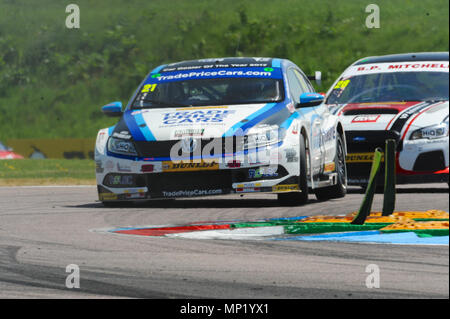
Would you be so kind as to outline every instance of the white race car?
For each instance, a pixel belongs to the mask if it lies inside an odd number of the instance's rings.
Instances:
[[[397,143],[396,167],[397,171],[397,183],[448,182],[449,162],[449,52],[436,52],[434,53],[415,53],[380,56],[361,59],[348,67],[332,86],[327,94],[326,102],[332,113],[338,115],[343,123],[346,135],[348,153],[347,158],[348,184],[367,185],[373,153],[376,147],[384,148],[385,139],[394,139]],[[380,174],[381,181],[384,174]]]
[[[345,143],[343,128],[337,117],[331,114],[323,104],[323,96],[315,92],[307,76],[294,64],[287,60],[267,58],[221,58],[180,62],[158,67],[147,76],[138,88],[123,112],[121,102],[115,102],[103,107],[104,113],[121,117],[116,126],[99,130],[95,150],[96,174],[100,201],[106,205],[128,200],[187,197],[236,193],[262,192],[277,193],[282,204],[296,205],[306,203],[310,188],[322,200],[344,196],[346,192]]]

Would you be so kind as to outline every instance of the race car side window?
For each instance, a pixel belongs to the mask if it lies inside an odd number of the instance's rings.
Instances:
[[[306,92],[315,92],[315,90],[308,80],[305,75],[298,70],[294,68],[294,72],[302,87],[305,93]]]
[[[295,103],[300,103],[299,98],[301,94],[306,92],[304,88],[302,86],[295,73],[293,68],[289,68],[287,72],[287,78],[291,95],[291,96]]]

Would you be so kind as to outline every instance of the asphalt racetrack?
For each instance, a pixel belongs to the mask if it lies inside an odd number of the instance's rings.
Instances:
[[[318,202],[310,194],[310,203],[302,207],[279,207],[274,195],[256,194],[241,196],[237,195],[166,201],[155,201],[124,208],[106,208],[97,201],[96,187],[0,187],[0,298],[109,298],[113,297],[170,298],[449,298],[449,246],[431,246],[259,240],[206,240],[122,235],[96,231],[128,226],[185,224],[204,221],[252,220],[262,218],[346,214],[359,208],[363,196],[356,187],[345,198],[326,202]],[[443,184],[399,186],[396,210],[427,210],[432,209],[449,210],[448,186]],[[77,264],[80,270],[80,288],[66,289],[66,266],[70,264]],[[380,268],[380,288],[366,288],[366,266],[374,263]],[[382,194],[376,194],[373,210],[380,210],[382,206]]]

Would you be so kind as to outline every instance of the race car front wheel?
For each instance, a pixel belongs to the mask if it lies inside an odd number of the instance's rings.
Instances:
[[[338,133],[336,141],[336,146],[335,167],[337,174],[337,183],[332,186],[321,188],[316,189],[315,192],[316,198],[320,201],[324,201],[329,199],[340,198],[344,197],[347,192],[347,173],[345,159],[345,151],[344,144],[342,136]]]
[[[300,167],[299,172],[300,173],[298,178],[299,188],[300,192],[294,192],[284,193],[278,194],[278,200],[281,205],[286,206],[296,206],[306,204],[308,200],[308,183],[307,183],[309,167],[308,166],[309,160],[306,158],[309,157],[309,147],[306,138],[302,135],[300,139],[300,145],[299,152],[300,150],[299,159],[299,163]]]

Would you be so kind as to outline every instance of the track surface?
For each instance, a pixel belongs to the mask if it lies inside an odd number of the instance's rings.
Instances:
[[[90,230],[128,226],[182,224],[203,221],[223,221],[237,219],[252,219],[324,214],[345,214],[358,209],[363,196],[355,188],[343,199],[320,203],[311,195],[309,205],[301,207],[278,207],[274,195],[246,195],[242,198],[236,195],[169,201],[157,201],[126,208],[105,208],[97,202],[96,187],[0,187],[0,298],[95,298],[126,297],[161,298],[449,298],[449,246],[413,246],[287,241],[236,241],[214,240],[208,241],[168,238],[156,238],[99,233]],[[449,210],[448,186],[444,184],[433,184],[424,189],[422,185],[400,186],[396,210],[423,210],[434,209]],[[68,264],[76,264],[80,266],[81,289],[66,289],[65,284],[67,274],[65,270]],[[376,264],[380,267],[381,288],[366,288],[365,281],[368,274],[365,270],[368,264]],[[376,195],[373,210],[381,210],[382,195]]]

